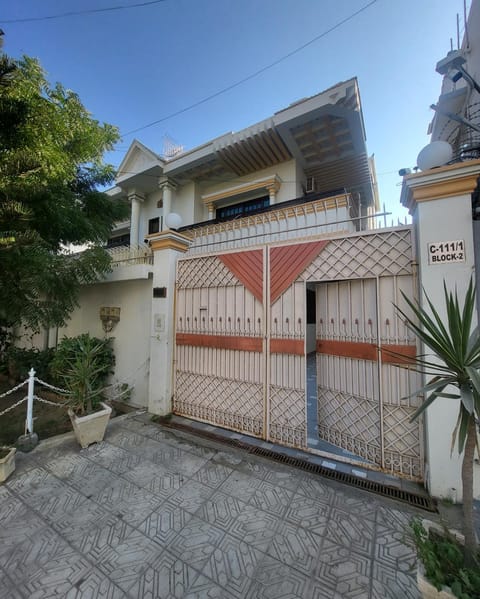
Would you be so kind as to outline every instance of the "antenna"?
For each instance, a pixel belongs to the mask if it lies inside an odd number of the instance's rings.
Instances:
[[[184,151],[184,146],[179,144],[172,138],[166,133],[163,137],[163,143],[162,156],[168,159],[173,158]]]
[[[456,16],[457,28],[457,50],[460,49],[460,27],[459,20],[459,16],[458,12]]]
[[[464,12],[464,33],[465,37],[466,49],[469,49],[469,39],[468,30],[467,15],[466,0],[464,0],[463,4]]]

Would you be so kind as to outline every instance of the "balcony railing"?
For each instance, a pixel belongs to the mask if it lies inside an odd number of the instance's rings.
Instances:
[[[153,264],[153,254],[151,249],[146,245],[141,245],[137,246],[122,246],[106,249],[112,258],[112,267],[127,266],[147,264]]]
[[[329,197],[294,205],[289,204],[284,207],[280,204],[270,207],[269,211],[257,213],[253,215],[217,223],[198,225],[191,227],[183,227],[182,232],[191,237],[192,242],[188,253],[202,253],[214,250],[235,248],[240,246],[253,245],[289,239],[310,237],[311,235],[355,232],[360,227],[359,223],[366,219],[352,218],[353,209],[352,198],[349,193]]]

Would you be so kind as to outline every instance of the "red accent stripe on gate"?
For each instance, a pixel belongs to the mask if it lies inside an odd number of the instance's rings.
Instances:
[[[237,350],[255,352],[262,352],[263,348],[263,338],[253,337],[226,336],[216,335],[194,334],[183,333],[176,333],[176,345],[185,345],[201,347],[208,347],[222,349]]]
[[[317,340],[316,345],[316,349],[317,353],[374,361],[378,361],[378,350],[381,349],[382,353],[382,363],[401,364],[407,364],[412,363],[416,355],[416,347],[409,345],[391,344],[383,345],[380,349],[376,344],[360,342],[356,342],[329,340]]]
[[[276,353],[298,355],[303,356],[305,352],[304,347],[304,340],[280,339],[270,339],[270,353]]]

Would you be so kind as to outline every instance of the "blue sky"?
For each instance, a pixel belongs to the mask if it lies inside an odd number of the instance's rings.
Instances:
[[[57,81],[74,90],[97,119],[115,124],[124,132],[140,127],[192,104],[244,78],[309,41],[368,4],[370,0],[169,0],[147,7],[24,23],[8,23],[9,20],[53,15],[73,11],[132,4],[139,0],[19,0],[2,5],[0,24],[5,33],[5,52],[15,57],[25,54],[38,57],[52,82]],[[354,75],[358,77],[365,121],[368,151],[375,154],[381,201],[397,218],[407,214],[399,205],[400,190],[398,168],[414,166],[418,152],[429,141],[425,131],[433,115],[429,107],[439,96],[441,79],[434,66],[450,50],[450,37],[456,42],[456,13],[463,14],[463,0],[379,0],[341,27],[258,76],[185,113],[124,138],[107,158],[117,166],[134,136],[157,152],[161,152],[165,134],[188,149],[226,132],[239,130],[260,120],[300,98],[310,96]]]

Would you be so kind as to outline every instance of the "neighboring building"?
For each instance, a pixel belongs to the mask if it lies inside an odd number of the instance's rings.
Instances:
[[[462,45],[459,49],[450,51],[444,58],[437,63],[437,72],[444,76],[438,101],[435,106],[435,114],[428,131],[431,135],[431,141],[446,141],[452,146],[454,159],[467,160],[480,158],[480,4],[479,0],[472,0],[469,16],[465,26],[465,33]]]
[[[401,203],[411,211],[415,231],[420,289],[424,290],[433,301],[441,316],[446,320],[447,314],[443,306],[444,282],[450,290],[456,289],[461,299],[474,272],[479,290],[480,280],[480,125],[480,0],[472,0],[462,45],[459,49],[451,51],[437,63],[436,70],[443,78],[440,97],[434,107],[435,115],[429,127],[432,142],[449,142],[452,152],[445,143],[428,145],[421,153],[426,163],[424,167],[419,154],[419,167],[425,170],[404,176]],[[459,402],[449,399],[438,398],[427,410],[425,433],[426,478],[433,495],[442,497],[461,496],[461,457],[454,448],[451,452],[451,436],[457,420]],[[480,464],[477,454],[474,467],[474,496],[480,499]],[[443,252],[441,248],[460,247],[460,252]],[[441,255],[431,257],[438,247]],[[420,295],[420,302],[425,302],[424,296]]]

